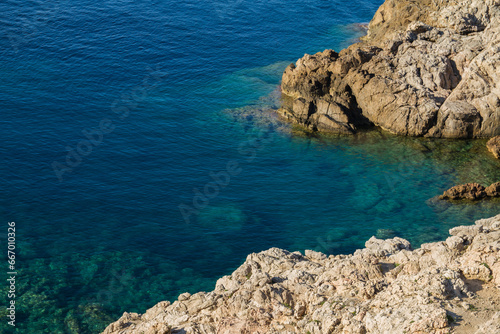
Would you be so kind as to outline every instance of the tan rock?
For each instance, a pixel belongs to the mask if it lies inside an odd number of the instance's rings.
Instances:
[[[460,199],[477,200],[483,198],[487,196],[485,189],[482,185],[475,183],[469,183],[467,184],[455,186],[444,192],[439,198],[442,199],[447,199],[456,200]]]
[[[463,199],[472,200],[477,200],[489,197],[500,197],[500,182],[496,182],[485,188],[481,185],[476,183],[472,183],[461,185],[455,186],[444,192],[439,198],[443,200],[459,200]]]
[[[492,197],[500,197],[500,182],[495,182],[497,183],[494,183],[485,189],[487,196]]]
[[[313,130],[352,133],[361,127],[376,125],[394,133],[403,135],[454,138],[490,137],[500,134],[500,71],[500,59],[500,8],[495,1],[401,0],[387,0],[379,9],[370,23],[368,33],[363,42],[355,44],[339,53],[329,50],[312,55],[306,55],[287,68],[283,75],[281,88],[284,95],[293,101],[284,104],[281,113],[286,114],[288,118]]]
[[[498,136],[491,138],[486,144],[489,151],[498,159],[500,159],[500,136]]]

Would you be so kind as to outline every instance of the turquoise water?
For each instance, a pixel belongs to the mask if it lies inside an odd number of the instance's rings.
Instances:
[[[401,138],[376,130],[350,137],[314,136],[280,121],[270,109],[280,104],[277,89],[283,69],[302,55],[329,48],[342,49],[363,33],[354,23],[368,21],[382,1],[299,1],[235,2],[107,1],[100,3],[65,1],[49,3],[32,1],[20,5],[11,1],[0,4],[0,24],[8,37],[1,40],[0,151],[3,161],[0,168],[1,247],[6,248],[7,221],[16,221],[17,262],[16,329],[0,322],[1,333],[97,333],[125,311],[142,312],[162,300],[174,300],[179,293],[213,289],[216,279],[234,270],[251,253],[274,247],[296,250],[313,249],[329,253],[348,253],[362,246],[371,235],[407,237],[414,245],[443,238],[449,228],[498,213],[498,201],[451,204],[430,200],[452,185],[471,181],[487,184],[500,180],[499,163],[486,152],[483,141],[455,141]],[[97,144],[86,147],[86,134]],[[80,150],[80,160],[66,156]],[[101,125],[102,138],[91,130]]]

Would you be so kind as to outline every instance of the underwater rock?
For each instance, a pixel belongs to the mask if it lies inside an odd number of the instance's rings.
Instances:
[[[385,239],[394,238],[396,234],[396,233],[394,230],[390,229],[377,229],[376,233],[376,237],[379,239]]]
[[[247,216],[242,209],[234,205],[230,204],[228,205],[216,205],[210,206],[200,211],[197,220],[201,227],[215,231],[233,232],[241,230],[248,220]]]

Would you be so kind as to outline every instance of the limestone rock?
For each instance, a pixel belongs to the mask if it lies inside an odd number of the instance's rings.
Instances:
[[[356,132],[358,128],[376,125],[394,133],[403,135],[454,138],[490,137],[500,134],[500,68],[497,64],[500,60],[500,7],[496,1],[400,0],[387,0],[379,9],[370,23],[368,33],[362,42],[353,45],[339,53],[329,50],[312,55],[306,55],[284,71],[281,88],[285,98],[280,113],[293,121],[304,125],[313,130],[346,133]]]
[[[218,280],[213,291],[193,294],[181,294],[175,303],[161,302],[143,314],[127,313],[106,329],[102,334],[177,333],[205,334],[228,333],[294,334],[313,333],[450,333],[453,326],[464,333],[495,333],[499,330],[500,298],[500,216],[479,220],[472,226],[461,226],[450,230],[451,237],[442,242],[425,244],[413,251],[408,241],[398,238],[384,240],[372,238],[366,242],[366,248],[357,251],[352,255],[327,255],[313,251],[306,251],[305,255],[276,248],[248,255],[247,259],[235,272]],[[459,313],[464,321],[450,323],[455,313]]]

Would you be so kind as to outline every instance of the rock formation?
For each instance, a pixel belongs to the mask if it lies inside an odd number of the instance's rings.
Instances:
[[[485,187],[477,183],[471,183],[460,185],[455,186],[445,191],[438,199],[451,200],[459,200],[463,199],[472,200],[477,200],[489,197],[500,197],[500,182],[496,182],[489,186],[490,187]]]
[[[282,78],[283,107],[278,111],[288,119],[306,126],[313,130],[352,133],[361,127],[375,125],[400,135],[457,138],[491,137],[500,134],[500,27],[500,3],[495,0],[387,0],[379,9],[370,23],[368,33],[362,42],[355,44],[339,53],[329,50],[312,55],[307,55],[287,67]]]
[[[492,197],[500,197],[500,182],[495,182],[497,183],[494,183],[485,189],[487,196]]]
[[[490,152],[498,159],[500,159],[500,136],[496,136],[496,137],[490,139],[487,143],[487,147]]]
[[[440,197],[440,199],[448,199],[455,200],[462,199],[477,200],[483,198],[487,196],[486,194],[485,187],[477,183],[467,183],[469,184],[459,185],[455,186],[444,192]]]
[[[143,314],[127,313],[105,330],[104,334],[159,334],[174,333],[197,334],[236,333],[286,334],[367,333],[450,333],[500,333],[500,215],[478,221],[472,226],[460,226],[450,230],[451,236],[444,241],[426,244],[413,251],[409,242],[398,237],[382,240],[373,237],[365,243],[366,249],[357,250],[353,255],[327,255],[313,251],[291,252],[275,248],[248,256],[246,260],[235,272],[218,280],[213,292],[184,293],[174,302],[161,302]]]

